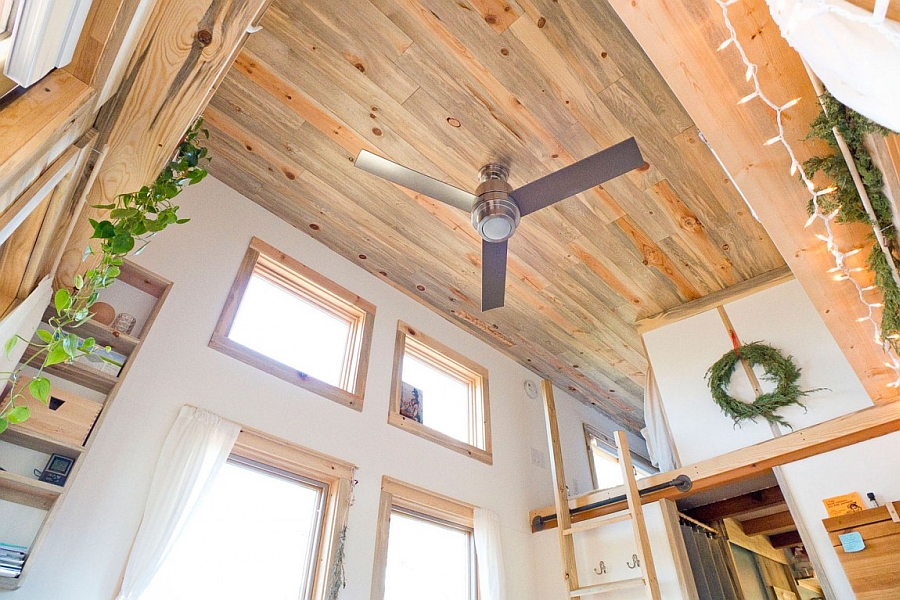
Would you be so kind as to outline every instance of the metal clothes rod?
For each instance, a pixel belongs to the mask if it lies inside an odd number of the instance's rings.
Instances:
[[[718,536],[720,532],[713,528],[679,511],[678,514],[679,518],[690,523],[695,525],[702,529]]]
[[[640,496],[644,496],[648,494],[672,487],[674,487],[681,492],[686,492],[690,490],[692,486],[692,481],[687,475],[681,474],[671,481],[639,490]],[[626,501],[625,494],[586,505],[570,509],[571,516],[597,508]],[[541,531],[547,522],[553,521],[557,519],[557,514],[556,513],[543,517],[537,514],[532,521],[532,528],[536,531]]]

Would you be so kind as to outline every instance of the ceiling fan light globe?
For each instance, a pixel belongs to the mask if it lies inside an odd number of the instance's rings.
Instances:
[[[476,205],[472,213],[472,221],[473,225],[483,239],[489,242],[497,243],[509,239],[515,231],[520,219],[520,215],[517,205],[507,196],[495,197],[500,194],[494,193],[494,197],[490,199],[484,199]]]

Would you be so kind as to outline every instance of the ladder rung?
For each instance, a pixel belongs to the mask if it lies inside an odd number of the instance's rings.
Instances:
[[[573,533],[591,530],[615,523],[631,519],[633,517],[629,511],[624,513],[616,513],[599,517],[586,521],[577,524],[573,524],[571,528],[563,529],[563,535],[572,535]]]
[[[634,578],[599,584],[578,588],[570,592],[570,597],[573,598],[604,592],[612,591],[632,586],[636,584],[645,585],[644,578],[639,576]]]

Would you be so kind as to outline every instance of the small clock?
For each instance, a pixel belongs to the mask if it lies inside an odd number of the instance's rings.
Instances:
[[[44,470],[39,477],[40,481],[51,483],[60,486],[64,485],[74,463],[74,459],[56,454],[52,454]]]

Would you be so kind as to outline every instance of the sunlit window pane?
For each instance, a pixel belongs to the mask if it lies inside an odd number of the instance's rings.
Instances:
[[[605,489],[618,486],[623,484],[621,469],[619,465],[618,457],[612,454],[604,448],[599,445],[595,438],[591,438],[590,450],[593,454],[593,463],[598,489]],[[642,479],[650,475],[649,472],[633,464],[635,472],[635,479]]]
[[[390,522],[384,600],[472,600],[471,563],[471,534],[465,531],[437,524],[393,511]]]
[[[196,510],[148,589],[142,596],[142,600],[192,600],[205,599],[228,600],[297,600],[304,597],[311,567],[311,551],[315,544],[322,489],[297,481],[233,463],[226,463],[202,503]]]
[[[257,275],[250,278],[228,336],[232,340],[313,377],[336,387],[340,387],[351,324],[304,300]]]
[[[470,439],[470,420],[469,413],[470,405],[468,384],[445,373],[407,354],[403,358],[402,380],[416,388],[422,392],[422,412],[424,425],[467,443],[474,444],[475,440]]]

